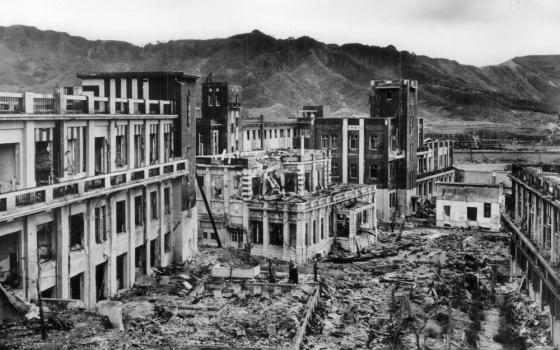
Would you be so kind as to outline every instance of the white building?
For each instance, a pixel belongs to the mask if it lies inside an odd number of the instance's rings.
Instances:
[[[165,266],[173,261],[182,262],[197,251],[197,217],[194,182],[194,101],[196,77],[179,72],[116,73],[80,74],[83,84],[76,88],[56,89],[54,94],[0,93],[0,282],[19,290],[26,299],[38,298],[38,288],[43,297],[82,300],[87,307],[94,306],[98,300],[113,296],[120,290],[133,286],[137,272],[150,274],[154,266]]]
[[[504,204],[503,186],[492,184],[462,183],[437,183],[436,216],[436,222],[437,226],[466,227],[481,227],[495,231],[499,231],[501,227],[500,211]]]

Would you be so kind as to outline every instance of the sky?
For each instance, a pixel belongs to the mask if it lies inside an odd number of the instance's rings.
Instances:
[[[417,54],[452,59],[461,63],[482,66],[502,63],[517,56],[551,54],[560,54],[560,1],[555,0],[288,0],[88,0],[20,0],[1,3],[0,26],[20,24],[34,26],[40,29],[61,31],[93,40],[124,40],[138,45],[181,39],[198,39],[223,38],[257,29],[276,38],[309,36],[325,43],[360,43],[368,45],[385,46],[391,45]]]

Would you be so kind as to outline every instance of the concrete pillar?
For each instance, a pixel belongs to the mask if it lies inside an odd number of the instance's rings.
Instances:
[[[84,226],[85,230],[84,239],[86,252],[91,252],[86,255],[86,262],[87,266],[84,273],[84,301],[87,307],[93,307],[96,302],[96,266],[93,254],[91,254],[92,250],[96,248],[95,227],[95,210],[94,201],[88,200],[86,204],[86,210],[84,214]]]
[[[134,79],[131,79],[131,93],[132,99],[138,99],[138,83],[136,78],[132,78]]]
[[[127,89],[126,78],[121,78],[119,82],[117,82],[121,87],[120,92],[120,96],[118,96],[116,97],[123,98],[127,98]]]
[[[116,263],[116,244],[117,240],[116,219],[116,211],[114,198],[108,197],[106,202],[107,204],[107,208],[108,218],[107,227],[109,227],[109,235],[108,233],[110,247],[108,261],[108,276],[107,280],[109,293],[110,296],[114,296],[117,292],[118,286],[116,282],[117,278]]]
[[[359,185],[364,183],[364,178],[365,150],[365,146],[366,140],[365,142],[364,119],[360,117],[359,122],[359,132],[358,155],[358,181]]]
[[[56,225],[57,249],[57,263],[56,267],[57,271],[57,297],[64,299],[69,299],[69,247],[70,243],[69,236],[69,206],[64,206],[55,211]]]
[[[26,258],[25,263],[25,272],[24,276],[27,282],[26,285],[27,288],[26,295],[28,299],[37,298],[38,294],[37,291],[37,281],[39,277],[38,270],[37,238],[37,229],[35,219],[35,215],[29,215],[25,217],[24,224],[24,239],[25,253],[24,257]]]
[[[94,150],[95,144],[95,121],[90,120],[87,122],[86,135],[86,148],[85,152],[86,158],[86,176],[95,176],[95,148]]]
[[[263,210],[262,213],[263,233],[263,249],[267,249],[266,248],[269,244],[269,230],[268,215],[267,211]]]
[[[158,163],[161,164],[167,162],[167,159],[164,159],[164,124],[162,120],[160,120],[158,127]]]
[[[135,160],[134,143],[134,124],[133,124],[129,122],[129,123],[127,127],[127,160],[128,166],[127,164],[127,169],[133,169],[134,167]]]
[[[342,120],[342,177],[342,183],[347,183],[348,181],[348,119],[344,118]]]
[[[165,266],[163,257],[165,252],[164,248],[164,237],[166,230],[164,226],[165,221],[164,218],[165,211],[164,210],[164,187],[162,181],[158,185],[158,208],[159,214],[158,212],[159,222],[159,243],[160,241],[159,247],[160,261],[162,266]]]
[[[22,158],[22,162],[19,163],[24,165],[20,167],[20,177],[19,181],[23,188],[31,188],[36,186],[35,179],[35,121],[24,121],[24,131],[23,146],[20,151]],[[17,168],[16,173],[17,175]]]
[[[33,109],[33,93],[29,92],[24,92],[23,95],[23,112],[27,114],[31,114],[34,112]]]
[[[61,128],[60,132],[61,142],[61,147],[60,147],[63,165],[63,177],[69,176],[68,175],[67,170],[66,153],[68,149],[67,146],[67,136],[68,132],[67,127],[67,123],[65,122],[61,122]]]
[[[135,267],[135,252],[136,242],[135,217],[135,204],[133,192],[134,191],[128,190],[127,195],[127,202],[128,206],[127,215],[127,224],[128,246],[128,262],[127,266],[128,268],[127,275],[129,276],[128,281],[128,288],[133,288],[135,281],[135,276],[136,272]]]
[[[108,171],[110,172],[114,172],[116,170],[116,166],[115,162],[116,158],[116,122],[115,120],[111,120],[110,122],[109,120],[109,131],[108,135],[109,139],[109,167]],[[110,81],[114,82],[114,78]]]
[[[150,152],[151,148],[150,137],[150,125],[146,120],[144,127],[144,166],[149,166],[150,164]]]

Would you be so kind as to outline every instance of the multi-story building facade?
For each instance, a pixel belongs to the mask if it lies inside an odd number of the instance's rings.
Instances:
[[[394,212],[401,211],[408,215],[415,211],[415,201],[421,196],[435,195],[435,181],[453,181],[452,154],[452,142],[424,140],[423,127],[423,119],[417,116],[417,82],[409,80],[373,81],[370,96],[370,115],[361,117],[330,117],[321,106],[307,106],[302,109],[298,127],[298,136],[294,140],[294,147],[300,147],[303,138],[305,148],[312,148],[330,150],[332,155],[332,173],[333,181],[343,183],[375,184],[377,188],[376,195],[378,215],[382,220],[388,220]]]
[[[206,81],[202,86],[201,117],[196,119],[197,139],[197,144],[196,155],[215,155],[227,152],[227,153],[236,151],[240,149],[242,140],[241,117],[241,103],[242,91],[241,86],[224,82],[218,82]]]
[[[83,86],[55,90],[54,94],[0,93],[0,281],[21,289],[25,297],[30,299],[38,297],[38,283],[42,297],[81,299],[88,307],[133,285],[137,272],[150,274],[154,266],[164,266],[173,261],[182,262],[197,251],[197,217],[194,180],[195,139],[194,98],[196,77],[179,72],[129,72],[115,73],[79,74]]]
[[[249,247],[252,254],[285,260],[293,259],[303,261],[327,252],[335,238],[346,248],[353,251],[375,241],[375,185],[332,185],[330,174],[330,157],[327,152],[316,150],[306,150],[302,153],[290,151],[278,152],[256,151],[227,156],[222,160],[209,157],[197,156],[197,174],[212,214],[212,219],[204,208],[203,198],[199,196],[200,239],[202,244],[215,244],[216,238],[211,220],[214,220],[218,237],[224,246]]]
[[[503,214],[505,226],[512,232],[511,246],[512,258],[512,276],[526,276],[525,290],[540,307],[542,311],[548,311],[550,318],[551,337],[555,345],[560,345],[560,278],[559,274],[560,256],[560,166],[556,164],[541,164],[539,165],[513,165],[511,174],[513,207],[509,215]]]
[[[418,160],[417,164],[418,168],[416,182],[416,194],[418,198],[428,197],[432,197],[436,195],[436,182],[451,182],[455,181],[455,169],[453,166],[453,141],[449,140],[438,140],[424,139],[426,140],[419,139],[420,146],[417,150],[417,154]]]
[[[279,118],[259,116],[251,117],[242,113],[242,86],[225,82],[204,82],[202,86],[202,97],[200,118],[197,118],[197,155],[219,155],[223,153],[230,153],[240,151],[247,151],[273,149],[292,149],[297,118]]]

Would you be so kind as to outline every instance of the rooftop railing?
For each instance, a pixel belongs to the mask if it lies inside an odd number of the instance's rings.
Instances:
[[[161,100],[139,99],[94,96],[90,94],[78,95],[53,94],[23,93],[18,93],[0,92],[0,114],[110,114],[174,115],[177,115],[176,101],[172,100]]]

